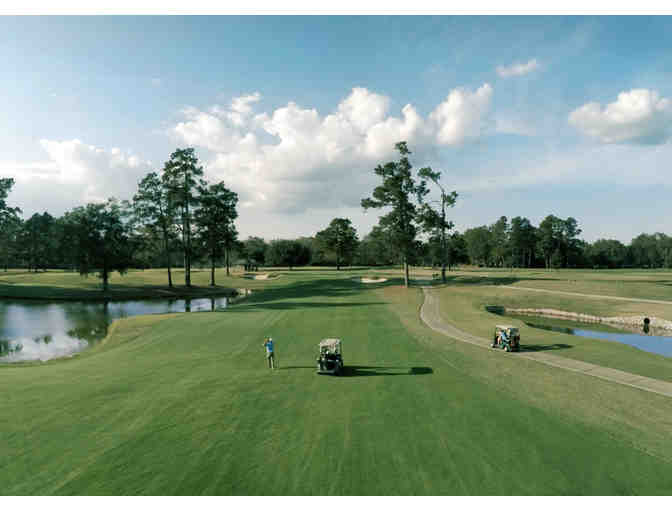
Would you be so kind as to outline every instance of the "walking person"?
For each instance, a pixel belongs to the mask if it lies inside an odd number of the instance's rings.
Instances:
[[[263,345],[266,350],[266,356],[268,361],[268,365],[270,369],[274,369],[275,367],[274,345],[272,337],[267,337]]]

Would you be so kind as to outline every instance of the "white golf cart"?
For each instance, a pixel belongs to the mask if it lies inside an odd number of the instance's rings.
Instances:
[[[343,363],[341,345],[341,339],[330,338],[321,340],[319,344],[319,356],[317,359],[317,374],[326,374],[339,375],[343,369]]]

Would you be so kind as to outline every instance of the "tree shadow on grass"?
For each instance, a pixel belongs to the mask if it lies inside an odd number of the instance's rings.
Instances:
[[[555,350],[568,349],[573,347],[572,345],[560,343],[554,344],[543,344],[535,345],[525,344],[520,346],[520,352],[529,352],[550,351]]]
[[[241,304],[221,310],[230,313],[250,312],[261,309],[266,310],[288,310],[301,309],[324,308],[353,307],[357,307],[375,305],[382,305],[387,303],[378,301],[374,302],[304,302],[302,301],[296,302],[275,302],[269,303]]]
[[[347,277],[342,278],[321,278],[312,280],[293,282],[289,284],[276,287],[267,287],[253,293],[245,298],[245,303],[253,304],[262,303],[283,299],[300,298],[308,298],[319,296],[324,298],[329,297],[343,297],[358,294],[361,290],[361,285]]]
[[[376,366],[346,365],[340,375],[342,377],[355,377],[378,376],[423,375],[433,374],[433,369],[430,367],[408,367],[388,366],[390,367]],[[293,366],[279,367],[278,370],[311,369],[316,370],[316,366]]]
[[[446,275],[446,286],[458,285],[473,286],[487,286],[510,285],[523,281],[549,280],[553,280],[557,281],[557,279],[546,277],[535,277],[523,275],[507,276],[483,276],[475,275],[471,276],[459,275]],[[433,281],[438,285],[443,285],[441,279],[435,280]]]
[[[420,375],[426,375],[433,374],[433,369],[430,367],[394,367],[372,366],[346,365],[343,369],[341,376],[346,377],[357,377],[380,376],[397,376]]]

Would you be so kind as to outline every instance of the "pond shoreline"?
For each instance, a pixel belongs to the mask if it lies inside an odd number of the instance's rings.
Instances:
[[[225,309],[252,294],[251,289],[241,288],[225,296],[206,295],[182,298],[166,297],[155,299],[88,300],[20,299],[0,299],[0,341],[0,365],[44,362],[71,357],[90,348],[105,338],[117,320],[130,317],[195,312],[217,312]]]
[[[52,301],[73,302],[81,301],[102,303],[115,301],[138,300],[186,299],[215,298],[220,298],[225,297],[232,298],[241,295],[243,289],[224,288],[214,289],[208,289],[194,286],[195,292],[175,292],[170,290],[156,289],[149,292],[127,293],[124,291],[110,293],[103,295],[103,291],[94,291],[86,292],[78,291],[70,295],[51,295],[47,294],[35,295],[27,295],[20,293],[14,294],[0,293],[0,300]],[[54,287],[54,289],[62,292],[66,290],[61,287]]]
[[[645,324],[648,318],[648,327],[652,330],[656,330],[668,332],[672,331],[672,321],[651,316],[617,316],[605,317],[581,313],[549,308],[509,308],[501,306],[486,306],[486,310],[497,313],[494,309],[504,313],[556,318],[585,323],[599,323],[619,327],[641,329]]]

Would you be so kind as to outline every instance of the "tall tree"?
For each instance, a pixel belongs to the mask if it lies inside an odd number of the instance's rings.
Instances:
[[[215,286],[215,265],[217,260],[224,256],[226,260],[226,267],[227,277],[230,273],[229,269],[230,263],[230,252],[237,238],[237,232],[233,221],[237,218],[236,206],[238,201],[237,194],[226,188],[224,182],[207,186],[200,187],[200,206],[194,215],[194,221],[198,231],[198,239],[211,259],[211,286]]]
[[[359,244],[357,255],[358,264],[363,265],[389,265],[395,262],[395,251],[392,247],[392,243],[387,232],[378,225],[373,227],[371,232],[365,236]]]
[[[466,243],[463,235],[456,231],[451,234],[448,239],[448,270],[451,271],[451,266],[460,263],[468,262],[468,256]]]
[[[16,258],[19,251],[20,241],[20,234],[23,229],[23,221],[17,214],[9,214],[0,220],[0,252],[1,262],[5,272],[7,272],[10,261]]]
[[[560,239],[560,247],[562,255],[562,261],[563,267],[575,266],[581,257],[582,253],[582,242],[578,237],[582,231],[578,226],[578,222],[574,217],[569,217],[563,221],[561,238]]]
[[[533,226],[528,218],[518,216],[511,219],[509,239],[511,254],[514,265],[520,267],[530,267],[534,254],[534,248],[536,244],[536,228]]]
[[[81,275],[87,275],[95,271],[103,281],[103,293],[109,289],[109,276],[115,270],[122,274],[126,272],[130,264],[129,245],[127,229],[124,224],[120,204],[114,199],[110,199],[105,203],[88,204],[83,207],[78,207],[64,216],[67,224],[68,236],[74,241],[75,263]]]
[[[37,272],[39,268],[46,270],[47,266],[51,265],[55,247],[55,236],[52,235],[55,222],[54,218],[47,212],[42,213],[44,214],[34,213],[29,219],[25,221],[19,234],[19,242],[22,254],[27,263],[28,269]]]
[[[14,178],[0,178],[0,222],[8,215],[14,215],[21,212],[21,211],[18,207],[12,208],[7,204],[6,199],[15,183]]]
[[[633,263],[636,267],[649,268],[658,268],[663,266],[664,261],[660,250],[658,244],[659,237],[654,234],[650,234],[642,233],[631,241],[630,250]]]
[[[10,257],[17,247],[16,240],[16,236],[20,230],[21,222],[19,215],[22,211],[17,207],[11,207],[7,204],[6,200],[15,182],[13,178],[0,178],[0,252],[2,255],[6,272]]]
[[[544,257],[544,261],[546,269],[551,269],[553,258],[555,254],[560,252],[560,245],[565,225],[563,220],[551,214],[546,217],[539,225],[538,230],[538,247]]]
[[[597,239],[589,248],[588,252],[591,264],[595,268],[619,268],[624,267],[627,255],[627,248],[619,240]]]
[[[504,266],[509,255],[510,248],[509,247],[509,231],[508,220],[506,216],[501,216],[498,221],[490,226],[490,230],[492,234],[492,240],[493,246],[492,253],[494,260],[496,266]]]
[[[488,227],[484,226],[467,229],[464,233],[464,240],[466,244],[468,254],[472,264],[487,266],[491,263],[493,250],[492,232]]]
[[[265,254],[268,246],[262,238],[249,236],[247,240],[243,241],[243,255],[247,264],[246,270],[249,270],[253,267],[263,266],[265,262]]]
[[[384,229],[388,231],[394,244],[400,251],[404,268],[404,275],[405,287],[409,287],[409,261],[416,246],[415,242],[418,229],[416,223],[417,208],[411,198],[429,193],[425,186],[416,184],[411,172],[412,166],[407,157],[410,152],[407,147],[407,143],[403,141],[395,144],[395,148],[400,154],[399,161],[376,166],[374,172],[383,179],[383,183],[375,188],[371,198],[362,199],[361,204],[364,209],[375,208],[391,207],[391,211],[380,218],[379,225]]]
[[[436,210],[430,206],[430,204],[424,201],[424,181],[420,186],[421,191],[418,198],[422,205],[420,212],[420,219],[423,230],[431,235],[438,237],[440,244],[440,251],[442,271],[441,270],[442,282],[446,284],[446,267],[449,263],[448,232],[454,226],[453,222],[448,220],[446,216],[446,207],[454,207],[458,194],[454,191],[447,193],[440,182],[441,173],[430,168],[426,167],[421,169],[418,173],[421,178],[430,180],[439,188],[441,193],[440,204],[440,210]]]
[[[171,154],[170,158],[165,164],[162,178],[162,182],[168,194],[169,201],[177,208],[179,219],[177,225],[181,235],[180,239],[184,255],[185,286],[191,287],[191,266],[193,254],[193,219],[194,211],[198,205],[198,189],[204,187],[205,183],[201,178],[203,174],[203,168],[199,164],[193,148],[186,149],[178,149]]]
[[[137,192],[133,198],[133,205],[135,214],[145,226],[152,237],[161,239],[165,264],[167,268],[168,282],[169,287],[173,287],[171,268],[170,248],[175,238],[176,209],[170,199],[169,191],[156,172],[150,172],[140,181]]]
[[[357,233],[350,220],[346,218],[334,218],[327,228],[317,233],[316,236],[317,240],[327,248],[335,253],[337,270],[340,270],[341,261],[346,260],[351,262],[358,243]]]
[[[288,266],[291,271],[293,267],[304,265],[308,263],[310,259],[310,251],[307,246],[296,240],[275,240],[270,243],[266,257],[267,262],[273,266]]]

